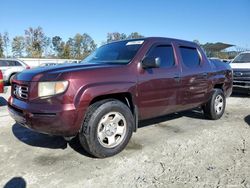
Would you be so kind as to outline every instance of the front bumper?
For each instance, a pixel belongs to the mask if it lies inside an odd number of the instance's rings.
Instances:
[[[82,119],[83,115],[81,116],[78,115],[79,111],[78,111],[71,105],[64,105],[49,107],[51,106],[44,106],[40,104],[34,104],[17,99],[11,96],[8,102],[8,108],[10,116],[18,123],[26,127],[38,132],[52,135],[67,136],[75,136],[78,132],[81,126]]]
[[[234,80],[233,83],[233,87],[235,88],[250,89],[250,81],[246,80]]]
[[[233,83],[233,90],[234,92],[245,93],[250,93],[250,81],[246,80],[234,80]]]

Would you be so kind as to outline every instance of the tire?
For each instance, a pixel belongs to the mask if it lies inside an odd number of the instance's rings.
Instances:
[[[128,106],[118,100],[112,99],[105,100],[99,101],[93,104],[88,108],[79,136],[80,143],[87,152],[96,157],[101,158],[112,156],[120,152],[125,148],[129,141],[132,135],[134,124],[134,119],[131,111]]]
[[[11,86],[11,83],[15,75],[16,74],[12,74],[9,79],[8,82]]]
[[[226,99],[224,94],[222,90],[220,89],[214,89],[214,90],[213,94],[211,98],[206,104],[202,106],[204,114],[204,116],[208,119],[215,120],[219,119],[223,116],[225,109],[226,103]]]

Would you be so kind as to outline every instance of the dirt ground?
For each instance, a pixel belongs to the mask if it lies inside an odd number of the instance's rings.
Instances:
[[[8,114],[6,103],[8,94],[0,94],[0,152],[0,187],[8,188],[13,187],[73,187],[179,187],[183,188],[188,187],[245,187],[250,188],[250,98],[246,95],[234,95],[227,100],[227,104],[226,111],[222,119],[216,121],[212,121],[204,119],[202,114],[199,110],[195,110],[173,114],[160,118],[140,123],[140,128],[133,136],[129,144],[124,151],[113,157],[102,159],[91,158],[80,146],[76,139],[68,145],[61,137],[54,137],[33,132],[15,123]]]

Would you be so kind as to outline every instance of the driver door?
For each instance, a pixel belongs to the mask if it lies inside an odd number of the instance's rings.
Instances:
[[[176,111],[178,109],[179,101],[178,96],[179,98],[180,78],[181,70],[178,62],[175,57],[176,57],[172,44],[165,43],[163,44],[157,44],[152,47],[146,55],[146,57],[155,58],[160,58],[160,68],[153,68],[143,69],[139,75],[138,90],[139,99],[140,119],[146,119],[156,117]]]

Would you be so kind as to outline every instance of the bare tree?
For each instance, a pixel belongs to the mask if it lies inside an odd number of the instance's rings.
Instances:
[[[10,41],[8,32],[4,32],[3,37],[3,43],[5,51],[5,56],[7,59],[8,55],[8,51],[9,43]]]
[[[122,40],[127,38],[126,34],[117,32],[113,32],[111,33],[107,33],[107,43],[115,41]]]
[[[135,39],[142,38],[145,37],[137,32],[133,32],[126,38],[131,39]]]
[[[13,56],[16,57],[22,57],[23,55],[23,53],[25,49],[25,40],[23,36],[17,36],[13,38],[12,43],[12,48]]]
[[[3,57],[4,57],[4,45],[3,38],[0,32],[0,58]]]

